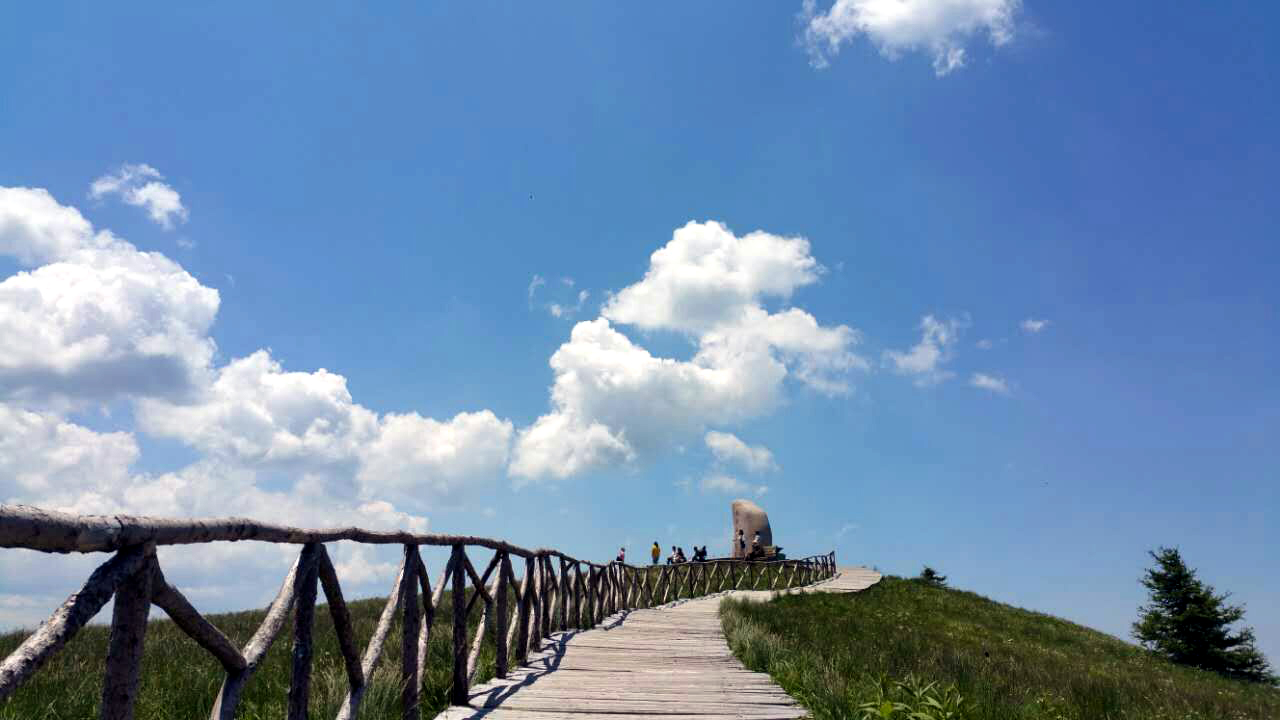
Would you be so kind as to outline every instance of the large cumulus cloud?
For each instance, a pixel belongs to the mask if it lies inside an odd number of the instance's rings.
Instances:
[[[599,318],[579,323],[549,361],[555,377],[551,390],[551,411],[518,434],[510,471],[519,483],[569,476],[609,462],[658,453],[699,434],[708,426],[737,424],[771,412],[781,403],[787,377],[822,393],[847,393],[849,371],[868,368],[867,361],[853,352],[859,333],[844,325],[822,326],[811,314],[793,306],[769,312],[766,301],[786,302],[798,288],[817,282],[824,270],[811,255],[807,240],[757,231],[739,237],[721,223],[690,223],[675,231],[669,243],[653,253],[644,279],[619,291],[605,305]],[[687,338],[695,350],[690,360],[656,357],[618,329],[627,324],[645,331],[668,331]]]

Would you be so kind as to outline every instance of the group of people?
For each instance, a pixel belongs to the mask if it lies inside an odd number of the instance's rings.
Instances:
[[[765,558],[765,550],[761,544],[759,531],[755,533],[748,552],[744,530],[739,529],[736,539],[738,550],[738,556],[751,560]],[[695,545],[692,559],[687,558],[682,547],[672,545],[671,552],[666,559],[666,564],[670,565],[691,562],[704,562],[708,560],[707,548],[704,544],[701,548]],[[652,565],[659,565],[662,551],[659,542],[655,540],[651,548]],[[614,561],[620,563],[626,563],[626,547],[621,547]]]
[[[700,548],[695,545],[692,560],[686,556],[683,548],[673,545],[670,553],[666,559],[666,564],[680,564],[690,562],[705,562],[708,558],[708,553],[705,545]],[[659,565],[662,551],[659,543],[655,540],[651,548],[651,556],[652,564]],[[617,560],[622,563],[625,559],[625,550],[620,550]]]

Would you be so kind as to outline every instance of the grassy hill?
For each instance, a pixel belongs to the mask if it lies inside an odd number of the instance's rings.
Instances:
[[[1120,719],[1149,720],[1280,719],[1280,689],[1224,679],[1214,674],[1174,665],[1110,636],[1051,616],[1000,604],[969,592],[933,587],[917,581],[886,577],[878,585],[858,594],[785,596],[763,605],[730,600],[722,606],[723,624],[734,651],[749,668],[768,672],[819,718],[912,717],[900,703],[927,710],[926,718],[1086,720]],[[924,700],[930,696],[940,707],[959,706],[958,713],[951,716]]]

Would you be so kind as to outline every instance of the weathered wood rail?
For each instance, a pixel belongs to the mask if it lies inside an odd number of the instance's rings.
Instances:
[[[60,608],[0,664],[0,702],[7,698],[115,596],[99,717],[112,720],[133,718],[149,606],[155,604],[226,669],[226,677],[212,708],[211,720],[233,719],[240,694],[293,613],[292,675],[287,698],[287,718],[307,718],[312,657],[312,631],[318,587],[324,591],[345,665],[349,689],[337,716],[341,720],[355,719],[396,616],[402,617],[401,702],[403,718],[420,718],[420,694],[430,632],[446,588],[452,595],[452,705],[466,705],[487,632],[496,646],[495,675],[503,679],[556,631],[591,628],[620,611],[658,606],[675,599],[701,596],[732,589],[781,589],[813,584],[836,574],[835,553],[775,562],[724,560],[649,567],[584,561],[552,549],[527,549],[499,540],[468,536],[369,531],[357,528],[311,530],[274,525],[239,518],[188,520],[124,516],[75,516],[22,505],[0,505],[0,546],[59,553],[114,552]],[[164,578],[156,556],[156,546],[245,540],[302,545],[301,550],[256,633],[239,649]],[[323,544],[339,540],[403,546],[403,559],[373,636],[361,655],[336,572]],[[449,547],[450,557],[433,587],[419,549],[423,546]],[[468,555],[468,548],[494,551],[481,573]],[[478,606],[481,618],[474,633],[469,633],[469,618]],[[523,574],[517,579],[512,557],[524,560]]]

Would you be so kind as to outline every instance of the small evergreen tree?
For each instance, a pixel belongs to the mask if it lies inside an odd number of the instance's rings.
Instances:
[[[1277,682],[1265,657],[1255,646],[1255,637],[1252,628],[1245,627],[1232,634],[1230,627],[1244,618],[1244,607],[1226,604],[1229,594],[1216,594],[1213,588],[1198,579],[1194,570],[1187,567],[1177,549],[1163,548],[1148,552],[1157,564],[1147,570],[1141,582],[1150,592],[1150,603],[1139,608],[1140,618],[1133,626],[1133,636],[1145,647],[1177,663],[1213,671],[1232,678],[1271,683]]]
[[[947,577],[939,573],[928,565],[925,565],[918,578],[927,584],[938,587],[946,587],[946,583]]]

